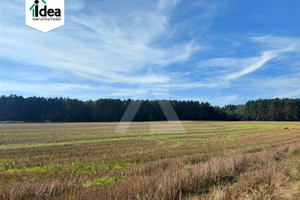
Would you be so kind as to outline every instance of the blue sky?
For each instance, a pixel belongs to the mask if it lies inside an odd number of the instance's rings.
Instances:
[[[103,98],[139,98],[192,100],[207,101],[214,105],[240,104],[253,99],[283,97],[300,98],[300,1],[296,0],[175,0],[88,0],[66,0],[66,19],[65,26],[45,34],[25,26],[24,0],[0,0],[0,93],[5,95],[14,94],[26,96],[63,97],[78,98],[83,100]]]

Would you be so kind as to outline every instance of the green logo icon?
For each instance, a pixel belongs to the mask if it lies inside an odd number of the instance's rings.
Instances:
[[[33,5],[31,6],[30,10],[32,10],[32,16],[35,17],[35,10],[39,10],[38,9],[39,0],[35,0]],[[42,1],[46,6],[46,2],[43,0]]]

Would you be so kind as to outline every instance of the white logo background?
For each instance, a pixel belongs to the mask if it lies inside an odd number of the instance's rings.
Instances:
[[[61,20],[59,21],[37,20],[39,21],[32,19],[34,18],[32,12],[31,8],[35,2],[35,0],[26,0],[25,3],[25,9],[26,9],[25,13],[26,21],[26,25],[36,29],[45,33],[62,26],[64,25],[65,17],[65,5],[64,0],[43,0],[46,2],[47,8],[48,9],[54,9],[54,10],[58,8],[61,10]],[[44,8],[44,4],[42,0],[39,0],[39,10]],[[44,18],[57,18],[55,17],[50,17],[48,16]],[[45,17],[39,16],[39,18],[43,18]]]

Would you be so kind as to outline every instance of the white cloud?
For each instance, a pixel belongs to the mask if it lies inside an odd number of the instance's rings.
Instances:
[[[28,83],[5,81],[1,81],[0,86],[0,93],[3,94],[8,94],[21,92],[24,94],[35,94],[33,93],[37,91],[42,95],[48,96],[55,95],[62,95],[62,96],[70,91],[78,90],[79,91],[88,90],[92,90],[96,91],[102,88],[95,88],[88,85],[84,85],[65,83],[54,83],[36,84]]]
[[[293,98],[298,97],[299,99],[300,93],[300,89],[295,89],[290,91],[274,96],[280,98]]]
[[[285,48],[288,46],[290,50],[299,50],[300,44],[300,38],[294,37],[284,37],[268,35],[264,35],[266,36],[253,37],[249,39],[253,40],[253,41],[261,43],[264,47],[264,48],[279,49]]]
[[[222,80],[229,81],[238,79],[248,74],[252,73],[266,65],[269,61],[277,59],[285,59],[286,56],[292,53],[297,53],[300,48],[300,40],[296,38],[277,37],[267,36],[261,36],[250,39],[262,45],[262,52],[260,56],[251,57],[233,58],[229,57],[215,58],[208,60],[200,61],[198,64],[198,68],[203,71],[207,70],[211,71],[214,76],[216,80]],[[220,82],[218,83],[224,84],[224,82]]]
[[[250,65],[254,62],[258,60],[257,59],[256,57],[244,58],[229,58],[223,57],[225,58],[216,58],[208,60],[201,61],[198,63],[198,67],[201,68],[207,67],[222,68],[233,68],[237,66],[245,66]]]
[[[85,4],[84,0],[67,0],[69,1],[65,1],[65,5],[67,12],[68,10],[73,11],[78,11],[84,9],[85,5]]]
[[[275,58],[278,54],[272,51],[267,51],[262,53],[262,56],[259,57],[255,59],[252,58],[246,59],[245,63],[249,61],[249,59],[253,61],[254,62],[250,64],[240,71],[229,74],[224,77],[225,80],[229,80],[236,79],[253,72],[258,69],[262,67],[265,63]]]
[[[6,39],[0,41],[0,47],[1,57],[12,60],[16,60],[24,63],[38,65],[59,70],[63,70],[76,76],[109,83],[113,82],[120,83],[131,83],[136,84],[140,82],[143,76],[142,72],[150,66],[156,66],[160,67],[175,63],[186,61],[195,51],[199,50],[199,46],[193,42],[188,42],[165,47],[156,42],[166,37],[172,32],[168,23],[170,11],[177,5],[178,1],[168,0],[160,0],[154,9],[141,8],[143,12],[139,10],[131,10],[123,15],[113,15],[102,12],[100,8],[97,13],[83,14],[70,14],[67,19],[65,27],[59,29],[45,34],[36,31],[24,26],[24,24],[10,24],[10,21],[4,22],[5,29],[1,29],[1,37]],[[73,7],[69,8],[74,10],[83,8],[84,4],[80,1],[76,1]],[[8,6],[20,8],[15,2],[5,3],[0,2],[0,6]],[[155,77],[148,77],[149,82],[157,83],[158,79]],[[167,78],[160,78],[159,81],[166,82]],[[113,1],[108,4],[114,5]],[[17,16],[9,16],[13,18]]]

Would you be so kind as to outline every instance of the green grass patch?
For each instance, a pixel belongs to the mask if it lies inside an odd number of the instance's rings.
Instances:
[[[11,173],[29,174],[34,173],[41,173],[46,175],[47,173],[54,174],[50,172],[55,172],[57,175],[66,173],[75,176],[82,174],[89,174],[107,170],[117,169],[121,169],[127,167],[134,167],[139,165],[138,163],[134,162],[118,161],[111,163],[107,163],[103,161],[99,161],[101,162],[80,163],[73,163],[68,165],[64,164],[60,164],[48,165],[41,167],[27,167],[19,169],[10,169],[4,172]]]
[[[124,178],[124,176],[118,176],[120,177],[114,176],[116,177],[104,177],[98,178],[88,181],[84,183],[83,182],[83,187],[89,187],[95,185],[103,186],[104,185],[114,185],[118,183],[118,182]]]

